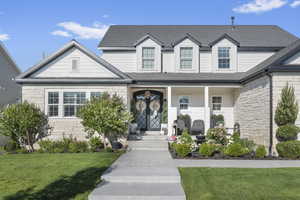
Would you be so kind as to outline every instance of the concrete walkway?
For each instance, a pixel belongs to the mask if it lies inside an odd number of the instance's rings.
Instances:
[[[121,156],[102,177],[104,180],[89,196],[89,200],[149,200],[186,200],[185,195],[181,185],[181,179],[176,164],[169,154],[167,142],[165,136],[158,135],[158,132],[150,132],[140,141],[129,141],[129,152]]]
[[[300,160],[212,160],[205,159],[201,160],[197,160],[179,159],[175,159],[174,162],[175,162],[177,167],[209,167],[230,168],[281,168],[296,167],[300,167]]]

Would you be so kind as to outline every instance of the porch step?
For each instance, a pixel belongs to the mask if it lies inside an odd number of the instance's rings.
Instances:
[[[151,135],[158,136],[163,135],[163,133],[162,135],[160,131],[147,131],[143,134],[150,136]]]
[[[183,191],[181,185],[177,183],[109,183],[103,182],[100,187],[96,188],[89,196],[89,200],[171,200],[169,199],[176,200],[185,200],[185,196]]]
[[[126,167],[128,168],[120,167],[122,168],[118,168],[114,169],[112,173],[108,172],[101,177],[107,182],[122,183],[174,183],[181,183],[180,176],[178,170],[175,168],[156,168],[152,167],[152,168],[130,167]]]

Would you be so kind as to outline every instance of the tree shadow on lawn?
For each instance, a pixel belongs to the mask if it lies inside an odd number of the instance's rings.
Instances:
[[[100,178],[101,174],[108,168],[102,167],[104,168],[88,168],[78,172],[72,176],[63,176],[59,179],[51,183],[44,188],[38,191],[34,191],[34,187],[31,187],[24,190],[19,191],[15,194],[4,197],[4,200],[51,200],[70,199],[74,197],[79,194],[84,193],[94,188],[101,182]]]

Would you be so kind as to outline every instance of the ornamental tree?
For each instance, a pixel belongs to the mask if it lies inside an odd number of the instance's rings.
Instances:
[[[31,104],[26,101],[22,103],[10,105],[2,110],[0,114],[0,134],[7,136],[19,147],[26,147],[26,145],[29,145],[30,151],[34,151],[33,145],[39,140],[44,137],[48,135],[48,129],[50,129],[48,123],[48,118],[35,104]]]
[[[285,87],[282,89],[281,94],[281,99],[278,104],[276,109],[275,116],[275,121],[278,126],[280,126],[288,124],[294,124],[297,118],[299,108],[298,107],[298,103],[296,99],[296,97],[294,93],[294,88],[293,86],[289,86],[288,83],[287,83]]]
[[[128,129],[128,125],[132,118],[131,114],[127,110],[126,106],[123,102],[122,98],[116,95],[111,96],[107,93],[103,93],[99,98],[94,98],[90,100],[87,104],[82,107],[78,115],[82,120],[81,122],[84,127],[86,132],[88,133],[88,137],[92,137],[94,134],[98,134],[102,136],[104,141],[104,148],[106,149],[107,145],[105,141],[107,138],[110,142],[114,139],[120,138],[125,135]]]

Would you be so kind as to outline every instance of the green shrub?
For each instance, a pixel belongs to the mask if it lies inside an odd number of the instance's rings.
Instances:
[[[217,115],[213,114],[211,117],[211,120],[214,128],[215,127],[219,125],[222,124],[224,125],[225,124],[224,117],[222,114]]]
[[[182,114],[178,116],[178,119],[183,120],[185,124],[185,126],[188,130],[189,132],[191,128],[191,118],[188,114],[184,115],[183,116]]]
[[[20,148],[20,146],[16,142],[12,140],[8,140],[4,147],[4,150],[8,152],[15,152],[16,150]]]
[[[25,148],[19,148],[21,149],[17,149],[16,152],[16,153],[25,154],[30,152]]]
[[[225,150],[224,153],[225,155],[235,157],[239,157],[245,155],[249,153],[249,150],[241,145],[240,143],[235,143],[228,145]]]
[[[231,135],[231,140],[234,142],[238,142],[240,139],[240,133],[238,132],[234,132],[232,136]]]
[[[280,126],[277,130],[276,132],[276,136],[279,141],[284,141],[295,140],[297,137],[297,135],[299,131],[299,127],[298,127],[295,125],[291,124],[287,124],[287,125]]]
[[[75,141],[71,143],[70,142],[69,148],[69,152],[74,153],[80,153],[87,152],[88,150],[88,146],[87,142],[83,141]]]
[[[42,140],[38,142],[38,143],[40,147],[40,151],[46,152],[49,153],[54,153],[54,146],[53,141],[52,141],[48,139],[44,140]]]
[[[206,136],[208,140],[213,140],[218,144],[226,145],[228,142],[227,136],[227,132],[225,128],[211,128],[207,131],[207,135]]]
[[[179,155],[177,156],[183,157],[187,156],[190,152],[191,154],[191,145],[187,144],[176,144],[175,147],[175,152]]]
[[[300,141],[285,141],[287,142],[282,142],[277,144],[276,147],[278,153],[280,157],[289,158],[295,159],[300,157]]]
[[[101,141],[100,137],[91,137],[89,140],[89,145],[92,152],[96,152],[100,151],[100,149],[104,148],[104,145]]]
[[[107,147],[105,150],[105,151],[111,153],[109,152],[114,152],[114,151],[111,147]]]
[[[218,146],[214,144],[210,144],[206,143],[205,144],[201,144],[199,150],[199,154],[203,156],[213,156],[214,153],[218,150]]]
[[[191,145],[193,142],[193,140],[187,129],[185,129],[180,137],[179,136],[178,143],[183,144],[187,144]]]
[[[258,145],[257,149],[256,147],[255,157],[258,158],[264,158],[267,154],[267,152],[264,145]]]
[[[242,144],[240,145],[245,148],[246,148],[251,151],[253,151],[256,145],[253,141],[246,138],[241,138],[243,139],[239,139],[236,143]]]

